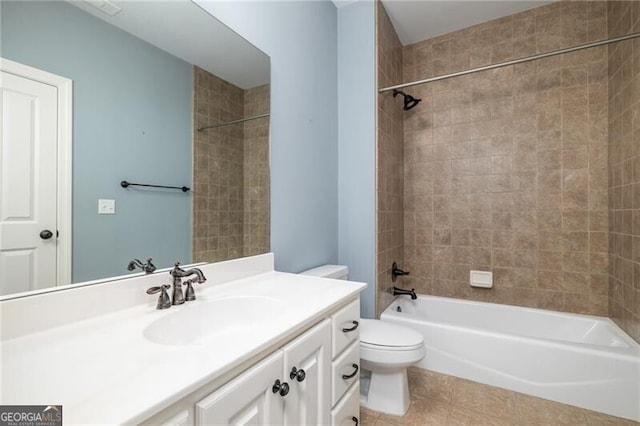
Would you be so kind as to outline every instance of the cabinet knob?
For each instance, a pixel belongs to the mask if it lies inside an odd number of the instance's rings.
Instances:
[[[279,393],[282,397],[286,396],[289,392],[290,389],[288,383],[284,382],[281,383],[280,380],[276,380],[273,386],[272,387],[272,392],[275,393]]]
[[[349,332],[354,331],[358,328],[359,324],[358,321],[354,321],[356,320],[352,321],[353,327],[349,328],[342,328],[342,331],[345,332]]]
[[[351,420],[355,423],[355,426],[358,426],[359,422],[358,418],[354,416]]]
[[[302,369],[299,370],[295,367],[293,367],[290,373],[290,379],[294,379],[298,381],[299,382],[303,382],[306,377],[306,372]]]
[[[354,377],[355,377],[359,370],[359,366],[357,364],[353,363],[352,366],[354,369],[353,373],[352,373],[348,375],[343,374],[342,377],[343,380],[348,380]]]

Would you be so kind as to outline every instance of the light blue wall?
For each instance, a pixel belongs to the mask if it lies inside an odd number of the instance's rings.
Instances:
[[[335,262],[349,266],[351,279],[369,283],[368,287],[362,295],[362,315],[369,318],[375,316],[375,120],[376,104],[375,81],[375,3],[371,1],[358,2],[337,10],[330,1],[302,1],[298,2],[202,2],[203,7],[270,56],[272,69],[271,137],[272,155],[272,229],[272,249],[276,255],[276,268],[282,271],[297,272],[316,265]]]
[[[326,1],[247,2],[216,2],[196,1],[224,23],[271,57],[271,247],[276,256],[276,268],[281,271],[296,272],[321,264],[338,262],[338,196],[337,47],[337,13],[333,3]]]
[[[167,266],[177,259],[187,261],[191,259],[191,195],[176,191],[149,191],[121,188],[118,183],[124,179],[136,182],[191,186],[191,65],[162,51],[63,2],[2,2],[2,57],[36,67],[72,79],[74,92],[73,171],[73,282],[126,273],[126,264],[130,258],[152,256],[157,265]],[[116,215],[97,215],[98,198],[116,199]]]
[[[350,279],[369,283],[368,287],[361,295],[361,316],[372,319],[375,315],[375,170],[376,88],[375,59],[375,3],[371,1],[359,1],[338,9],[338,98],[339,178],[338,182],[339,210],[339,263],[349,265]]]

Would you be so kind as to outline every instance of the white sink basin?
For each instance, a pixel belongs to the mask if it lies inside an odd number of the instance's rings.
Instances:
[[[145,338],[155,343],[170,345],[205,345],[225,342],[229,339],[240,339],[250,334],[260,333],[261,329],[272,320],[284,314],[286,306],[282,301],[273,298],[258,296],[249,296],[245,297],[233,297],[205,300],[198,300],[171,307],[169,312],[161,318],[155,321],[145,328],[144,333]]]

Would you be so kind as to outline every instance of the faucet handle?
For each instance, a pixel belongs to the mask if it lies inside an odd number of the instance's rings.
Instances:
[[[185,301],[191,301],[196,300],[195,292],[193,286],[194,283],[203,284],[206,280],[206,279],[199,269],[194,268],[194,270],[199,272],[196,277],[186,280],[182,283],[186,285],[185,296]]]
[[[159,297],[157,302],[156,309],[165,309],[171,307],[171,300],[167,292],[171,285],[166,285],[152,287],[146,290],[146,294],[154,294],[159,292],[161,293]]]
[[[157,268],[155,266],[152,262],[152,258],[148,257],[146,263],[143,268],[146,273],[149,274],[153,273]]]
[[[196,282],[200,282],[195,278],[194,278],[184,281],[184,283],[187,287],[185,291],[185,301],[191,301],[196,300],[195,292],[192,284]]]
[[[165,285],[159,286],[150,287],[150,288],[146,290],[146,293],[149,294],[153,294],[157,293],[161,291],[165,291],[170,288],[170,285],[166,284]]]
[[[391,275],[392,273],[392,282],[395,282],[398,276],[410,275],[409,271],[405,271],[399,268],[396,262],[394,262],[393,261]]]

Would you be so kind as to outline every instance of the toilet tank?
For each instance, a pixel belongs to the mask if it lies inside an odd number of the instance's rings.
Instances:
[[[347,280],[348,278],[348,267],[341,265],[323,265],[318,267],[301,272],[300,274],[320,277],[327,278]]]

